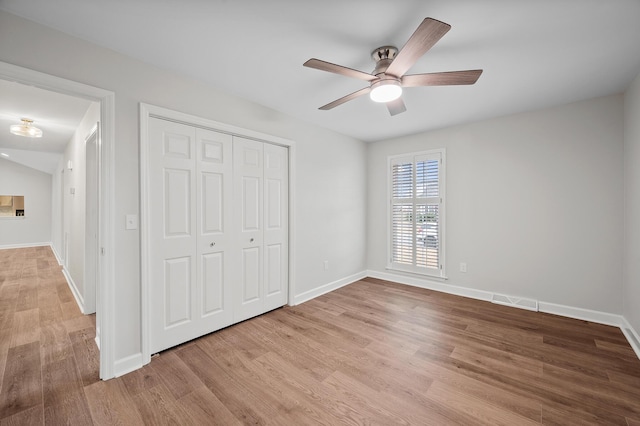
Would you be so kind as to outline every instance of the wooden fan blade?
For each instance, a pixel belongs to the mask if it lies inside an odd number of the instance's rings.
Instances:
[[[397,77],[401,77],[410,67],[450,30],[450,25],[431,18],[425,18],[393,60],[385,72],[386,74],[390,74]]]
[[[328,62],[313,58],[305,62],[303,66],[320,70],[334,73],[345,76],[367,81],[371,81],[377,79],[374,75]]]
[[[402,79],[402,87],[431,86],[456,85],[470,85],[475,83],[483,72],[483,70],[467,70],[463,71],[459,71],[406,75]]]
[[[406,111],[406,107],[401,97],[393,101],[387,102],[386,104],[390,114],[393,116],[401,113]]]
[[[361,96],[367,94],[371,91],[371,87],[366,87],[336,100],[319,108],[321,110],[328,110]]]

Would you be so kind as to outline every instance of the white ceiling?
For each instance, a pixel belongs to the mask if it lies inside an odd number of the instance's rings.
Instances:
[[[38,88],[0,79],[0,150],[16,150],[39,151],[54,153],[62,153],[76,130],[92,101],[73,97]],[[21,118],[28,118],[34,120],[33,125],[43,131],[43,136],[39,138],[31,138],[13,135],[9,133],[9,126],[13,124],[21,124]]]
[[[90,105],[91,101],[57,93],[35,87],[0,79],[0,158],[19,163],[50,174],[54,173],[61,154],[74,134]],[[21,118],[28,118],[34,121],[33,125],[43,131],[43,136],[39,138],[31,138],[13,135],[9,133],[9,125],[21,123]]]
[[[623,92],[640,70],[640,1],[636,0],[346,0],[305,1],[301,0],[118,0],[0,0],[0,8],[153,64],[208,83],[224,91],[307,121],[369,142],[492,117]],[[451,24],[452,29],[410,69],[409,74],[481,68],[485,71],[475,86],[415,88],[405,89],[406,112],[391,118],[385,107],[362,97],[326,112],[316,108],[367,85],[361,81],[302,67],[302,63],[312,57],[369,72],[374,68],[369,52],[380,45],[402,46],[426,16]]]

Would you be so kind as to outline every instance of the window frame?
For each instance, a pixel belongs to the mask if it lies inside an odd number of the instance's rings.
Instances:
[[[438,149],[400,154],[388,156],[387,163],[387,269],[402,272],[406,272],[435,278],[446,279],[445,244],[446,190],[446,149]],[[416,196],[415,192],[416,186],[415,176],[416,172],[416,164],[423,159],[438,156],[440,161],[438,172],[438,193],[440,200],[438,207],[438,245],[439,269],[418,266],[414,263],[410,265],[393,262],[393,209],[394,205],[393,190],[393,165],[403,161],[412,162],[412,204],[416,204]],[[415,254],[416,247],[415,227],[412,246]]]

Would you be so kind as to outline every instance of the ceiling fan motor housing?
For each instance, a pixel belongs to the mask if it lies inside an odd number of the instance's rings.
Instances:
[[[377,75],[381,73],[384,73],[392,61],[396,56],[399,50],[394,46],[383,46],[373,50],[371,54],[372,58],[376,63],[376,66],[372,74]]]

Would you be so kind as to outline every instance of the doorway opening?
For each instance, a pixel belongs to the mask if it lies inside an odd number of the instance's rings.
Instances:
[[[89,101],[97,109],[97,118],[88,130],[95,127],[95,131],[89,131],[82,135],[82,151],[77,152],[62,163],[62,169],[52,173],[52,198],[59,198],[51,210],[52,226],[51,244],[63,265],[68,265],[71,278],[83,280],[81,293],[75,295],[84,313],[96,312],[96,331],[99,348],[100,379],[114,378],[114,366],[113,343],[114,338],[113,321],[114,306],[113,299],[113,229],[112,225],[114,120],[115,113],[114,94],[108,91],[6,63],[0,61],[0,80],[23,85]],[[78,224],[66,224],[68,213],[74,204],[83,204],[81,229],[70,235],[65,231]],[[73,244],[83,247],[81,273],[73,271],[74,260],[69,247]],[[74,170],[88,171],[86,179],[76,180],[66,186],[65,182],[71,177]],[[85,268],[85,245],[91,245],[91,252],[87,254],[91,271]],[[82,196],[76,191],[79,184],[86,188],[91,185],[91,192],[87,189]],[[87,163],[88,155],[92,157],[91,165]],[[91,232],[87,238],[87,228]]]

